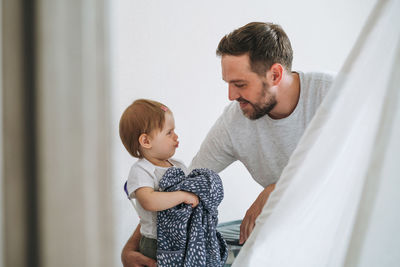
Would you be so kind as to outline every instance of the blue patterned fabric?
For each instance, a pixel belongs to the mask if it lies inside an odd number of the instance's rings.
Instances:
[[[218,174],[208,169],[195,169],[186,177],[183,171],[179,168],[168,168],[159,183],[159,188],[163,191],[170,192],[180,190],[191,192],[195,194],[199,197],[200,201],[198,206],[194,208],[186,204],[181,204],[169,209],[157,213],[157,265],[163,267],[175,267],[179,266],[192,267],[206,267],[223,266],[228,256],[228,249],[225,241],[216,229],[218,221],[218,207],[223,198],[223,189],[222,182]]]

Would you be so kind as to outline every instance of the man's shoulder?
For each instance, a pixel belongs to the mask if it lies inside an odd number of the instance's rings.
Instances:
[[[332,85],[335,78],[335,73],[331,72],[299,72],[301,84],[300,87],[303,95],[309,98],[313,98],[322,99],[328,92]]]
[[[325,85],[331,85],[336,75],[334,72],[327,71],[321,72],[311,71],[309,72],[299,72],[299,74],[303,76],[304,82],[311,85],[317,83]]]
[[[305,73],[299,73],[301,82],[300,88],[301,88],[302,101],[306,104],[306,109],[311,109],[315,112],[314,108],[318,107],[319,105],[328,93],[332,85],[336,75],[332,72],[307,72]]]

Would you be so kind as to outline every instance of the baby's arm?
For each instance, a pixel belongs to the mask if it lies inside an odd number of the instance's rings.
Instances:
[[[145,210],[152,211],[160,211],[168,209],[173,207],[179,204],[183,203],[192,205],[192,207],[196,207],[199,202],[199,198],[194,194],[189,192],[183,191],[166,192],[162,192],[154,191],[154,189],[150,187],[141,187],[136,190],[135,193],[137,199],[141,205]]]

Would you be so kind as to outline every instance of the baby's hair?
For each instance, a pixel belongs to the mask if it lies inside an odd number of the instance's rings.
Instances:
[[[143,158],[143,155],[140,150],[139,136],[143,134],[151,134],[155,130],[159,130],[161,131],[164,126],[165,118],[165,113],[171,111],[166,106],[156,101],[145,99],[139,99],[134,101],[131,105],[126,108],[121,117],[119,125],[119,132],[122,142],[129,153],[134,157],[139,158]]]

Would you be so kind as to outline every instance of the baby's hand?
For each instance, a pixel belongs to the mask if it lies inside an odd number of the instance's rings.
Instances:
[[[184,201],[182,201],[186,204],[187,204],[191,205],[193,208],[195,207],[199,204],[199,200],[198,196],[192,193],[183,191],[184,193]]]

